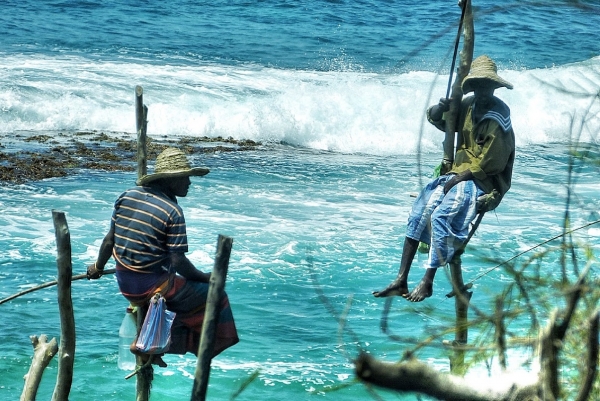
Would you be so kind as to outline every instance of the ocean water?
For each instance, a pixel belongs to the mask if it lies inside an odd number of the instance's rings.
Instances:
[[[452,326],[454,303],[443,296],[452,287],[444,274],[438,274],[433,297],[418,305],[395,300],[390,311],[389,330],[402,339],[395,340],[379,330],[384,302],[370,294],[386,285],[396,274],[408,211],[413,199],[440,160],[442,135],[424,121],[424,109],[446,93],[451,54],[460,12],[454,1],[256,1],[210,2],[168,0],[159,3],[116,0],[61,1],[1,1],[0,6],[0,135],[31,133],[54,134],[84,130],[135,134],[134,87],[143,86],[150,137],[206,136],[256,140],[264,144],[254,151],[191,156],[192,162],[212,169],[208,176],[194,180],[188,196],[180,201],[187,218],[191,260],[202,270],[211,270],[218,233],[234,237],[226,288],[242,341],[213,360],[208,399],[228,399],[257,370],[259,376],[238,396],[239,400],[371,399],[370,390],[354,381],[352,360],[361,349],[390,362],[433,331]],[[516,87],[495,92],[510,106],[518,144],[513,186],[498,210],[486,216],[463,259],[465,281],[476,279],[473,299],[484,311],[510,279],[494,262],[508,259],[560,233],[568,198],[571,202],[570,219],[573,228],[598,219],[600,185],[597,166],[577,165],[569,187],[569,148],[576,140],[597,150],[600,131],[600,33],[600,9],[595,1],[474,1],[476,42],[474,55],[487,54],[496,60],[500,74]],[[70,229],[74,274],[82,273],[95,257],[109,221],[115,198],[135,182],[135,173],[80,170],[70,176],[19,185],[0,185],[0,246],[0,298],[56,278],[56,248],[51,210],[65,211]],[[71,400],[133,400],[136,384],[117,368],[118,329],[127,305],[112,276],[96,281],[73,282],[77,343]],[[0,399],[18,399],[33,354],[29,335],[61,335],[55,288],[47,288],[0,305],[0,342],[5,345],[0,361]],[[190,397],[196,361],[192,356],[166,356],[167,369],[156,369],[152,393],[153,400],[178,400]],[[433,346],[417,355],[443,370],[449,369],[445,351]],[[45,374],[37,399],[50,399],[58,365],[53,359]],[[594,226],[574,233],[576,239],[598,251],[600,228]],[[376,390],[383,400],[413,400],[417,397]],[[547,275],[560,274],[551,257],[540,267]],[[421,277],[418,255],[409,285],[414,285]],[[529,324],[516,320],[511,329],[518,332]]]

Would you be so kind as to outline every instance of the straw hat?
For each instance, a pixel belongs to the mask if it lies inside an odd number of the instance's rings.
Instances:
[[[505,87],[508,89],[513,89],[513,85],[509,82],[503,79],[497,75],[497,67],[493,60],[485,55],[483,55],[476,58],[472,63],[469,74],[463,79],[462,85],[462,89],[465,94],[474,90],[475,80],[487,79],[496,83],[496,88]]]
[[[157,156],[157,157],[153,174],[145,175],[136,182],[137,185],[145,185],[158,179],[167,178],[172,178],[188,176],[203,176],[209,173],[209,169],[200,167],[192,168],[191,167],[184,152],[175,148],[167,148]]]

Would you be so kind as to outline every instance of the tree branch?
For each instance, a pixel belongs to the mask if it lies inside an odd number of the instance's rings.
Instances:
[[[588,401],[597,373],[599,350],[599,331],[600,311],[597,310],[589,320],[589,325],[590,329],[588,338],[587,368],[585,377],[583,377],[583,381],[578,395],[575,401]]]
[[[447,401],[478,401],[499,400],[535,400],[537,392],[537,378],[532,376],[531,384],[518,384],[510,382],[503,384],[503,380],[495,380],[484,385],[478,380],[478,387],[473,386],[473,382],[469,381],[464,378],[435,370],[431,368],[426,364],[414,359],[399,363],[387,363],[378,361],[366,353],[361,353],[355,361],[355,372],[358,378],[365,382],[389,389],[404,392],[416,392]]]
[[[22,395],[21,396],[20,401],[35,401],[39,386],[44,370],[48,365],[51,360],[58,351],[58,346],[57,341],[54,337],[50,342],[47,342],[47,335],[40,335],[39,340],[37,336],[29,336],[34,349],[34,355],[32,363],[28,372],[25,376],[25,383]]]

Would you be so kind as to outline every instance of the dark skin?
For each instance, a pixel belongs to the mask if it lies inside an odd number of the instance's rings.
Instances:
[[[432,296],[434,279],[438,268],[427,268],[421,280],[412,291],[409,291],[408,284],[408,277],[412,262],[418,249],[419,241],[408,237],[406,237],[404,242],[402,255],[398,275],[387,287],[380,291],[374,291],[373,295],[377,297],[400,296],[411,302],[420,302]],[[474,93],[476,100],[473,115],[476,122],[480,120],[489,108],[491,102],[493,102],[493,95],[497,85],[492,81],[482,79],[474,83]],[[447,194],[454,186],[463,181],[473,180],[473,173],[469,170],[453,176],[444,186],[444,194]],[[431,117],[437,120],[441,119],[443,112],[449,110],[450,99],[442,98],[436,108],[431,111]]]
[[[171,266],[174,266],[177,273],[182,276],[191,281],[198,281],[208,283],[210,279],[210,274],[205,273],[197,269],[185,255],[184,253],[170,253],[169,255]],[[97,279],[101,277],[104,267],[112,255],[114,243],[114,229],[111,225],[111,228],[104,238],[99,251],[97,261],[87,267],[87,271],[88,279]],[[150,184],[157,187],[170,196],[183,197],[187,195],[191,182],[189,176],[158,180]],[[165,367],[168,365],[162,360],[161,355],[153,355],[152,363],[161,367]],[[140,356],[134,341],[131,346],[131,352]],[[143,363],[151,356],[145,355],[141,355]]]

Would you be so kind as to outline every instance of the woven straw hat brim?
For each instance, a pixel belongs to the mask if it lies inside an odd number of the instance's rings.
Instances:
[[[203,176],[209,173],[210,169],[199,167],[196,168],[188,169],[184,170],[174,171],[155,173],[146,175],[139,179],[136,183],[138,185],[146,185],[156,180],[164,178],[173,178],[189,176]]]
[[[482,55],[473,60],[469,74],[464,78],[461,86],[462,90],[465,94],[474,90],[473,83],[477,80],[482,80],[484,79],[495,83],[495,90],[501,87],[505,87],[508,89],[513,89],[513,85],[509,82],[497,75],[497,67],[494,61],[486,55]]]
[[[513,89],[513,85],[509,82],[503,79],[497,75],[485,74],[480,75],[470,75],[466,77],[463,81],[462,86],[463,93],[468,93],[474,90],[473,85],[472,86],[474,80],[486,79],[492,81],[496,83],[496,89],[499,88],[504,87],[508,89]]]

